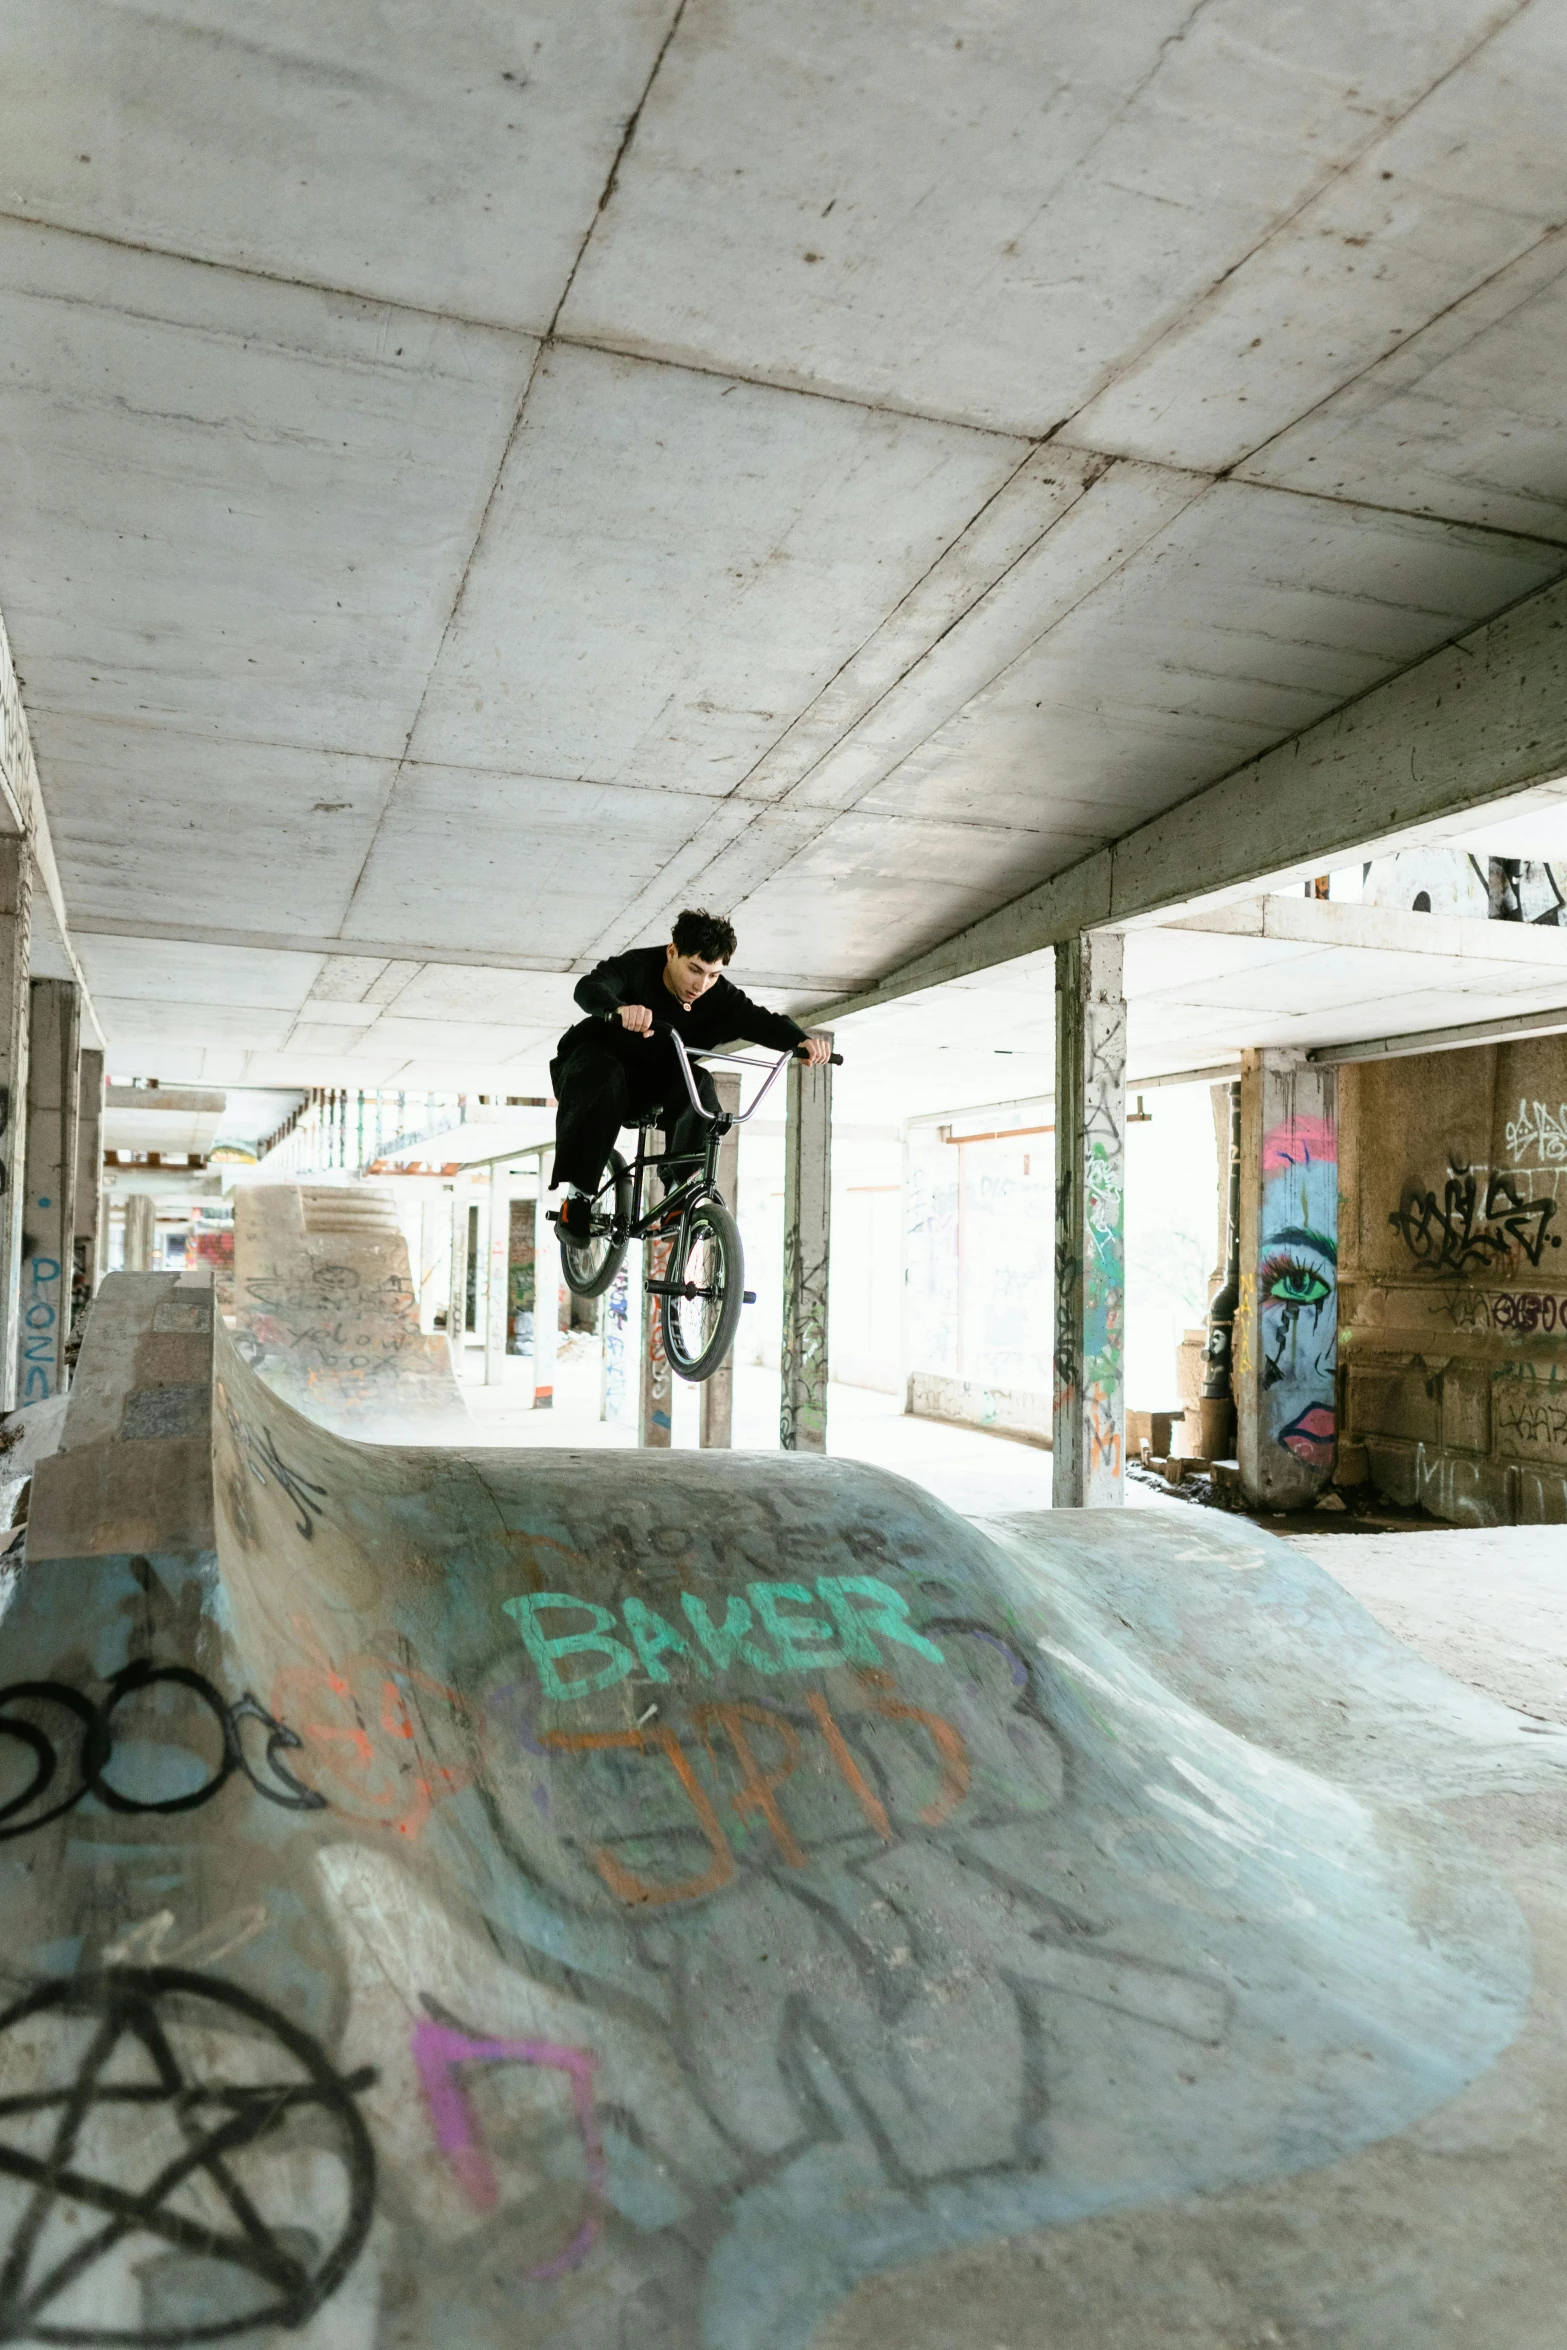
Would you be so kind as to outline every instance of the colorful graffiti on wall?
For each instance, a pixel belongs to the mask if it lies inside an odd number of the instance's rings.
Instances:
[[[1330,1116],[1289,1116],[1265,1131],[1258,1264],[1250,1312],[1256,1319],[1263,1380],[1261,1430],[1263,1441],[1279,1446],[1312,1469],[1329,1470],[1334,1460],[1337,1341],[1337,1213],[1338,1167],[1336,1124]]]

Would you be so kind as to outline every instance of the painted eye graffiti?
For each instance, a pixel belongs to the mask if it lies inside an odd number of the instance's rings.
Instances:
[[[1259,1270],[1259,1289],[1264,1303],[1296,1308],[1320,1305],[1333,1294],[1333,1285],[1320,1266],[1306,1258],[1283,1254],[1269,1257]]]

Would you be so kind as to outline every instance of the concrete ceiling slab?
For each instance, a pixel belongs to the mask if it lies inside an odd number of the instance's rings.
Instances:
[[[573,978],[568,974],[529,973],[472,966],[425,964],[394,1000],[396,1015],[418,1020],[476,1020],[528,1030],[543,1027],[558,1032],[580,1016],[572,1002]]]
[[[561,318],[567,334],[1040,435],[1055,427],[1433,88],[1511,10],[1482,0],[1440,0],[1384,21],[1346,0],[1295,12],[1248,0],[1090,8],[1016,0],[956,14],[937,0],[915,0],[889,19],[819,0],[691,0]]]
[[[540,367],[412,741],[413,756],[425,761],[721,795],[735,786],[1027,456],[1016,441],[591,352],[557,350]]]
[[[969,918],[964,909],[1031,886],[1026,842],[1007,834],[935,822],[897,821],[854,813],[834,819],[826,831],[736,908],[734,917],[746,959],[762,967],[785,965],[808,940],[813,958],[836,976],[820,990],[824,995],[847,975],[869,971],[878,963],[886,924],[895,924],[900,935],[920,935],[935,943]]]
[[[1563,351],[1567,346],[1567,233],[1558,230],[1541,239],[1524,257],[1268,444],[1241,467],[1242,476],[1334,497],[1377,497],[1394,480],[1409,507],[1491,527],[1567,541],[1567,437],[1564,433]]]
[[[76,919],[99,916],[174,923],[198,907],[205,927],[249,928],[259,903],[276,910],[283,926],[308,934],[335,933],[343,921],[395,772],[395,762],[96,720],[45,711],[37,723],[37,745],[48,770],[50,824],[64,887]]]
[[[172,722],[262,741],[394,756],[403,750],[507,437],[535,347],[523,339],[97,243],[0,220],[0,433],[9,455],[0,475],[0,597],[31,712]]]
[[[867,806],[927,813],[946,796],[967,810],[990,809],[1018,821],[1029,809],[1097,845],[1387,676],[1475,619],[1556,576],[1561,555],[1535,543],[1306,498],[1281,498],[1223,482],[1182,510],[1136,559],[1113,573],[868,796]]]
[[[0,575],[66,894],[101,985],[139,1042],[272,1084],[395,1076],[480,1047],[533,1091],[577,970],[605,950],[662,934],[682,902],[736,908],[754,987],[809,1001],[879,974],[1246,762],[1567,568],[1567,486],[1561,461],[1560,0],[1426,0],[1394,17],[1338,0],[1293,13],[1248,0],[849,9],[777,0],[589,0],[565,15],[480,1],[450,23],[391,0],[372,19],[267,0],[240,25],[213,0],[20,0],[0,28],[8,193],[0,228]],[[969,1004],[967,1028],[1012,1017],[1006,995]]]
[[[270,0],[238,17],[218,0],[22,0],[0,18],[0,77],[27,97],[7,131],[7,209],[88,233],[475,320],[543,331],[555,309],[673,12],[673,0],[576,0],[565,10],[534,0],[476,0],[434,11],[417,0],[384,0],[372,14],[300,0]]]
[[[416,937],[426,943],[527,950],[567,966],[591,944],[609,911],[673,854],[701,819],[704,803],[693,795],[571,783],[538,776],[505,776],[427,765],[409,765],[395,788],[349,913],[354,934],[389,939]]]
[[[1436,80],[1424,98],[1216,283],[1214,289],[1072,421],[1071,436],[1087,445],[1217,472],[1232,466],[1381,360],[1425,322],[1447,311],[1527,253],[1561,220],[1560,119],[1567,96],[1567,61],[1560,11],[1548,3],[1490,15],[1493,35]]]
[[[168,996],[156,1001],[144,997],[117,998],[105,992],[102,998],[110,1039],[110,1061],[115,1073],[213,1078],[216,1073],[201,1058],[210,1047],[225,1047],[248,1054],[282,1047],[292,1026],[292,1013],[259,1007]]]
[[[84,934],[81,951],[95,995],[156,1005],[171,997],[215,1007],[246,1007],[294,1011],[303,1001],[322,965],[320,956],[192,945],[185,943]]]

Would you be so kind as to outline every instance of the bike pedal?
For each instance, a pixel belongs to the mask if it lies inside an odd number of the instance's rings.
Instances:
[[[756,1302],[757,1293],[751,1290],[747,1290],[742,1293],[742,1304],[748,1305]]]

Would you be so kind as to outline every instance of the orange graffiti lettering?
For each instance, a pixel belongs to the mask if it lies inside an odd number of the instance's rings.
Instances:
[[[714,1858],[704,1873],[671,1885],[655,1885],[627,1869],[602,1846],[591,1853],[592,1862],[611,1891],[624,1902],[651,1905],[696,1898],[719,1888],[734,1876],[736,1864],[720,1822],[672,1727],[661,1724],[612,1732],[542,1733],[540,1744],[562,1752],[587,1752],[621,1748],[646,1753],[651,1742],[671,1765],[695,1813]]]
[[[910,1704],[890,1694],[894,1686],[891,1674],[866,1668],[855,1676],[870,1692],[872,1709],[888,1719],[918,1722],[927,1730],[937,1751],[942,1771],[942,1786],[932,1803],[920,1809],[916,1816],[924,1825],[934,1827],[947,1818],[968,1793],[973,1773],[966,1745],[960,1733],[940,1716]]]
[[[805,1867],[808,1859],[789,1827],[776,1800],[776,1792],[795,1771],[800,1739],[790,1724],[772,1709],[744,1703],[716,1703],[699,1706],[694,1715],[716,1773],[717,1763],[704,1725],[716,1721],[728,1735],[742,1769],[742,1786],[730,1800],[742,1819],[755,1810],[764,1817],[788,1866]],[[769,1774],[760,1768],[744,1727],[747,1722],[764,1727],[781,1739],[784,1757],[781,1765]]]

